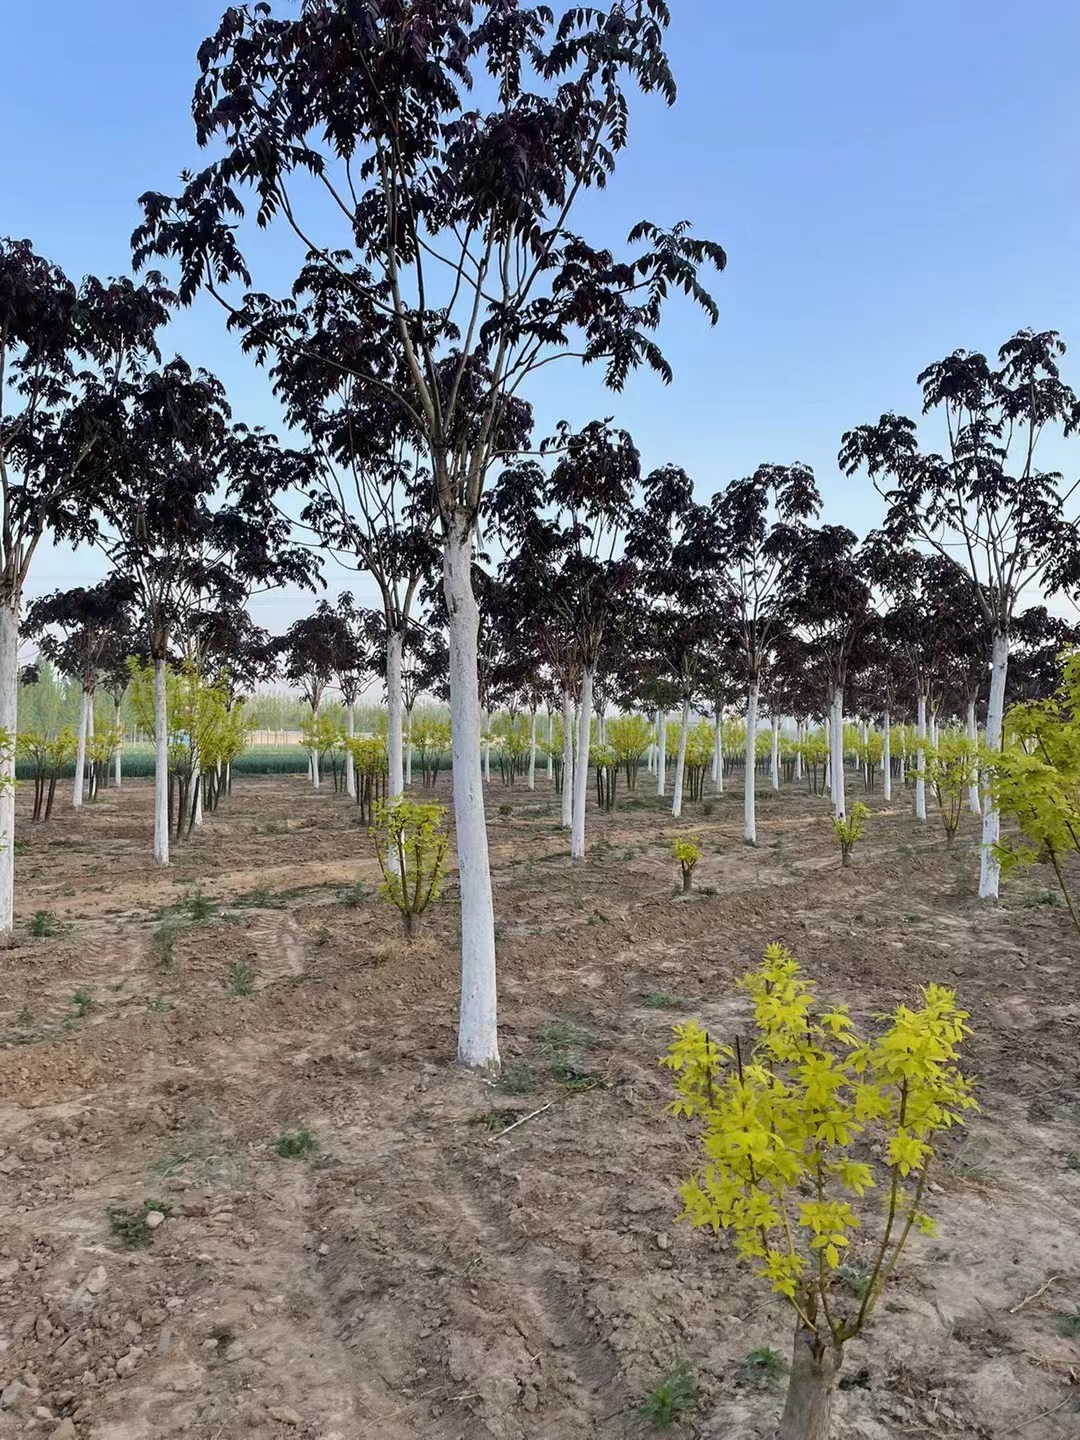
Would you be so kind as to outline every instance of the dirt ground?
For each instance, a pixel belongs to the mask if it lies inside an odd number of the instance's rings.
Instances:
[[[1080,1132],[1080,945],[1040,874],[1012,883],[996,908],[977,901],[970,832],[954,856],[900,804],[876,811],[852,870],[841,872],[822,799],[761,792],[759,848],[741,845],[741,798],[732,792],[675,824],[653,797],[590,821],[590,858],[572,868],[550,791],[490,789],[505,1081],[498,1089],[454,1067],[457,905],[453,884],[413,954],[396,942],[397,922],[374,892],[376,865],[351,803],[296,779],[238,779],[233,797],[162,873],[150,863],[150,784],[137,782],[40,827],[19,816],[18,939],[0,958],[0,1434],[123,1440],[295,1437],[304,1440],[635,1440],[656,1433],[637,1406],[680,1360],[690,1361],[698,1398],[668,1433],[731,1440],[771,1435],[783,1390],[744,1362],[757,1347],[790,1348],[788,1314],[735,1264],[728,1242],[677,1224],[676,1184],[694,1162],[690,1132],[663,1113],[670,1085],[657,1064],[675,1020],[696,1014],[720,1035],[746,1023],[732,984],[773,938],[788,943],[828,997],[849,1000],[860,1018],[891,1007],[929,979],[955,984],[972,1012],[981,1113],[950,1147],[932,1188],[940,1236],[913,1240],[864,1339],[850,1344],[837,1408],[837,1440],[891,1440],[894,1436],[1058,1440],[1080,1435],[1080,1331]],[[675,900],[671,837],[680,827],[702,837],[699,895]],[[168,1216],[156,1229],[128,1226],[146,1245],[125,1249],[115,1227],[150,1200]],[[318,1148],[282,1157],[274,1142],[304,1130]],[[547,1107],[504,1137],[498,1130]]]

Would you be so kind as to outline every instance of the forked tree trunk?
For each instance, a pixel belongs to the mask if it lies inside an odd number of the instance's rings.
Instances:
[[[917,696],[917,737],[919,744],[916,763],[915,800],[915,819],[925,822],[927,818],[925,772],[926,774],[926,760],[924,747],[927,739],[926,696],[920,692]]]
[[[169,787],[168,754],[167,675],[166,661],[163,656],[154,660],[155,765],[154,834],[154,860],[163,867],[169,865]]]
[[[1009,639],[1007,635],[996,633],[992,643],[991,679],[985,740],[989,752],[1000,750],[1002,742],[1004,703],[1009,653]],[[979,898],[997,898],[999,889],[1000,864],[994,850],[1000,836],[1000,815],[984,779],[983,790],[983,812]]]
[[[748,693],[744,761],[744,842],[749,845],[756,845],[756,740],[758,720],[759,686],[755,683],[750,686]]]
[[[843,725],[844,715],[842,687],[834,687],[831,706],[832,731],[831,742],[831,785],[834,817],[840,819],[846,818],[846,808],[843,737]]]
[[[569,688],[562,691],[563,753],[563,766],[561,800],[561,828],[571,829],[573,821],[574,764],[573,718],[573,698]]]
[[[114,783],[116,788],[120,788],[122,784],[122,755],[124,739],[121,723],[121,706],[117,700],[115,707],[114,728],[116,732],[116,746],[114,758]]]
[[[386,681],[388,716],[387,727],[388,783],[388,801],[392,803],[402,795],[404,787],[403,748],[402,636],[400,631],[387,629],[387,654]]]
[[[72,794],[72,804],[74,808],[81,808],[84,802],[85,778],[89,717],[91,698],[87,691],[83,688],[77,735],[77,743]]]
[[[585,855],[585,826],[591,732],[593,677],[593,670],[588,666],[583,666],[578,721],[578,739],[576,765],[574,776],[571,859],[583,859]]]
[[[891,742],[891,715],[887,709],[883,714],[883,729],[882,778],[883,798],[887,803],[892,801],[892,765]]]
[[[346,747],[346,789],[349,797],[355,799],[356,795],[356,780],[355,761],[351,749]],[[355,737],[355,712],[353,703],[349,703],[346,707],[346,737],[351,740]]]
[[[537,713],[535,708],[531,711],[530,722],[530,747],[527,780],[527,787],[530,791],[535,789],[537,746]]]
[[[18,674],[18,598],[6,597],[0,604],[0,866],[0,932],[10,932],[13,928],[15,810],[15,743],[17,730]]]
[[[455,521],[446,537],[443,556],[443,583],[448,615],[450,705],[451,709],[453,788],[461,907],[462,977],[458,1040],[458,1061],[473,1067],[489,1069],[498,1065],[496,954],[492,893],[480,758],[481,717],[477,663],[479,616],[471,580],[471,532]]]
[[[690,697],[684,697],[682,709],[676,769],[674,781],[672,813],[675,819],[681,816],[684,782],[686,753],[690,718]]]
[[[842,1360],[842,1353],[830,1338],[821,1339],[812,1331],[800,1325],[796,1332],[788,1391],[778,1433],[779,1440],[831,1440],[831,1421],[836,1382]]]
[[[657,795],[661,797],[665,796],[666,780],[666,734],[667,720],[666,711],[660,710],[658,718],[657,762]]]
[[[968,740],[975,746],[978,742],[978,731],[974,698],[970,699],[967,704],[966,727]],[[981,815],[981,805],[978,781],[969,787],[968,796],[968,807],[971,814]]]
[[[780,769],[779,752],[780,718],[774,714],[771,720],[771,738],[770,769],[772,788],[778,792],[780,788]]]

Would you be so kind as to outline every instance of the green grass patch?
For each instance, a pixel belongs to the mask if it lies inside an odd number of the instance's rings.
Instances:
[[[740,1381],[756,1389],[767,1389],[778,1385],[788,1373],[789,1365],[779,1352],[768,1346],[759,1346],[751,1350],[740,1363],[737,1371]]]
[[[155,1230],[147,1224],[147,1216],[155,1211],[167,1217],[172,1213],[170,1207],[157,1199],[147,1198],[136,1210],[120,1207],[109,1207],[106,1212],[111,1231],[124,1247],[129,1249],[144,1248],[150,1244]]]
[[[689,1362],[681,1359],[667,1375],[658,1382],[643,1396],[638,1408],[639,1415],[660,1430],[666,1430],[688,1410],[696,1404],[697,1390]]]
[[[308,1129],[285,1130],[273,1141],[273,1148],[278,1157],[293,1159],[305,1158],[315,1153],[318,1149],[318,1141]]]

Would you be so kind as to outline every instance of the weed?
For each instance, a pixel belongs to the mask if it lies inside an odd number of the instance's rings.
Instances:
[[[506,1094],[522,1094],[530,1092],[536,1087],[529,1061],[523,1056],[517,1056],[510,1060],[502,1067],[496,1086],[499,1091]]]
[[[854,1262],[844,1262],[834,1270],[834,1277],[838,1282],[847,1286],[860,1301],[865,1294],[873,1275],[872,1267]]]
[[[769,1388],[779,1383],[787,1373],[789,1367],[781,1354],[770,1346],[759,1346],[751,1350],[740,1363],[738,1369],[738,1376],[744,1383],[759,1389]]]
[[[357,881],[341,893],[341,903],[347,907],[355,909],[363,907],[368,898],[368,893],[362,881]]]
[[[702,805],[702,813],[705,818],[709,817],[714,813],[715,803],[712,799],[706,799]]]
[[[1080,1172],[1080,1156],[1075,1153],[1070,1153],[1065,1156],[1064,1163],[1066,1168],[1075,1172]],[[23,1014],[29,1015],[29,1011],[24,1011]]]
[[[1064,1338],[1075,1338],[1080,1337],[1080,1310],[1070,1312],[1055,1312],[1054,1319],[1054,1327],[1057,1334]]]
[[[29,1008],[24,1006],[20,1011],[15,1018],[15,1024],[21,1028],[27,1028],[31,1026],[33,1022],[33,1017]]]
[[[977,1139],[972,1138],[964,1141],[947,1165],[948,1172],[956,1178],[977,1183],[984,1183],[994,1179],[994,1171],[987,1165],[984,1145]]]
[[[146,1222],[147,1216],[153,1212],[157,1212],[167,1217],[172,1213],[170,1207],[158,1200],[148,1198],[135,1210],[119,1207],[108,1207],[106,1213],[112,1232],[126,1249],[141,1248],[150,1244],[154,1231]]]
[[[552,1023],[540,1031],[538,1038],[543,1048],[548,1052],[586,1046],[595,1038],[590,1030],[578,1022],[571,1019],[561,1019]]]
[[[916,847],[912,844],[908,842],[901,842],[898,846],[898,853],[902,856],[909,857],[916,855]]]
[[[227,1325],[219,1325],[212,1329],[208,1334],[207,1338],[217,1341],[217,1353],[223,1354],[235,1340],[235,1334]]]
[[[87,990],[80,988],[75,991],[72,998],[72,1002],[76,1009],[79,1016],[84,1017],[94,1008],[94,1002],[90,994]]]
[[[591,926],[609,923],[608,917],[597,911],[588,917],[586,923]]]
[[[187,892],[180,903],[181,908],[185,909],[192,922],[198,924],[207,922],[214,915],[217,905],[203,893],[201,886],[196,886]]]
[[[194,1131],[185,1137],[182,1147],[148,1166],[147,1173],[153,1182],[164,1182],[182,1174],[188,1183],[203,1184],[219,1184],[232,1188],[243,1188],[248,1180],[248,1170],[246,1157],[229,1138],[204,1131]]]
[[[318,1141],[306,1128],[290,1131],[283,1131],[273,1143],[273,1149],[279,1157],[292,1159],[309,1157],[318,1150]]]
[[[908,924],[913,924],[918,923],[920,917],[916,914],[911,912],[906,912],[901,916],[903,923]]]
[[[16,839],[13,843],[12,849],[15,856],[20,856],[29,853],[30,848],[29,843],[25,840]]]
[[[719,890],[714,886],[702,886],[698,888],[698,895],[706,897],[715,897],[719,895]]]
[[[44,910],[38,910],[33,915],[29,923],[29,934],[36,938],[52,938],[62,933],[63,927],[57,916],[53,912]]]
[[[621,851],[618,858],[628,861],[634,858],[637,852],[634,846],[628,846]]]
[[[589,1070],[578,1056],[566,1055],[554,1061],[551,1068],[553,1078],[574,1094],[603,1086],[603,1079],[599,1072]]]
[[[504,818],[509,818],[513,813],[513,803],[505,802],[499,805],[498,810],[499,815]]]
[[[684,1008],[685,1002],[681,997],[665,991],[653,991],[644,996],[642,1002],[646,1008],[663,1010]]]
[[[173,1008],[172,1002],[161,995],[150,1000],[147,1004],[148,1011],[155,1013],[169,1013]]]
[[[697,1398],[697,1391],[689,1362],[681,1359],[666,1376],[644,1395],[638,1407],[641,1417],[653,1423],[657,1429],[667,1429],[688,1409],[693,1406]]]
[[[250,996],[254,991],[254,969],[247,960],[234,960],[228,967],[226,982],[226,987],[229,994],[236,997]]]
[[[508,1122],[506,1114],[498,1109],[493,1109],[485,1113],[480,1122],[487,1129],[493,1131],[498,1131],[504,1128]]]
[[[1025,908],[1032,909],[1042,907],[1056,908],[1060,903],[1060,898],[1056,891],[1049,889],[1044,889],[1030,894],[1025,897],[1024,904]]]
[[[269,886],[262,885],[236,896],[232,903],[235,907],[260,909],[273,908],[281,908],[282,903]]]
[[[152,954],[159,965],[167,969],[173,965],[175,957],[176,926],[165,921],[153,933],[151,943]]]
[[[311,932],[311,937],[314,944],[321,947],[326,945],[332,939],[332,932],[330,928],[326,923],[322,923],[314,928]]]

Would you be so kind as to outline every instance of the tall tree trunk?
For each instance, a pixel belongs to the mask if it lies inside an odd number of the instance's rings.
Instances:
[[[346,788],[348,796],[355,799],[356,795],[356,776],[355,761],[351,750],[347,745],[346,750]],[[346,735],[349,740],[355,738],[355,709],[354,704],[350,703],[346,706]]]
[[[969,699],[967,704],[966,723],[967,738],[972,744],[977,746],[978,740],[978,732],[975,703],[974,699]],[[970,813],[977,816],[981,814],[981,807],[978,780],[968,788],[968,806]]]
[[[124,737],[121,722],[121,708],[120,701],[115,701],[114,727],[116,734],[116,745],[114,757],[114,784],[117,789],[122,787],[122,756]]]
[[[674,783],[672,812],[674,819],[681,816],[684,782],[686,753],[690,718],[690,697],[684,695],[682,710],[676,769]]]
[[[163,656],[154,660],[155,765],[154,834],[154,860],[163,867],[169,865],[169,785],[168,752],[167,675],[167,662]]]
[[[831,706],[832,730],[831,783],[834,818],[846,819],[846,810],[843,725],[844,719],[844,703],[843,687],[834,687]]]
[[[574,778],[571,859],[583,859],[585,854],[585,829],[592,713],[593,669],[583,664],[578,722],[578,742]]]
[[[548,725],[546,775],[549,782],[553,781],[554,771],[553,739],[554,735],[554,716],[549,707],[548,714]]]
[[[756,845],[756,743],[760,687],[756,682],[751,684],[748,693],[744,759],[744,843],[751,845]]]
[[[6,597],[0,604],[0,932],[10,932],[13,928],[15,813],[15,744],[17,731],[18,679],[18,597]]]
[[[402,636],[400,631],[387,629],[386,684],[388,714],[387,733],[388,776],[388,799],[391,803],[402,795],[404,787],[403,748]]]
[[[780,791],[780,764],[779,753],[780,717],[774,714],[771,718],[771,736],[770,769],[772,787],[775,791]]]
[[[925,822],[927,818],[926,799],[926,765],[925,746],[927,738],[926,695],[920,691],[917,696],[917,732],[918,748],[916,762],[915,801],[915,820]]]
[[[407,713],[405,745],[405,788],[411,789],[413,781],[413,745],[412,741],[413,727],[413,710],[411,706]]]
[[[572,694],[569,689],[564,689],[562,693],[563,745],[563,765],[561,803],[561,827],[570,830],[573,822],[574,764],[573,718],[574,711]]]
[[[883,714],[883,750],[882,757],[883,799],[887,802],[892,802],[892,764],[891,741],[891,716],[889,710],[885,710]]]
[[[722,730],[722,707],[718,703],[714,708],[714,730],[713,749],[710,779],[716,793],[722,793],[723,775]]]
[[[840,1349],[829,1338],[820,1338],[812,1331],[800,1325],[796,1332],[788,1391],[779,1427],[779,1440],[831,1440],[831,1425],[834,1394],[842,1357]]]
[[[201,781],[201,766],[197,760],[192,769],[193,791],[191,823],[190,828],[203,826],[203,785]]]
[[[1007,634],[995,633],[992,643],[991,679],[985,738],[987,748],[991,753],[1000,750],[1002,744],[1004,705],[1009,653],[1009,638]],[[984,779],[979,898],[997,898],[999,890],[1000,864],[992,848],[997,844],[1000,833],[1000,815]]]
[[[485,783],[490,783],[491,776],[490,771],[490,758],[491,744],[490,739],[485,738],[483,742],[483,779]]]
[[[491,1068],[498,1065],[497,992],[494,916],[480,755],[481,718],[477,661],[479,616],[471,578],[472,534],[456,520],[446,537],[443,556],[443,583],[448,615],[453,787],[461,908],[462,980],[457,1059],[470,1067]]]
[[[803,765],[802,746],[806,732],[806,723],[800,719],[797,723],[796,736],[796,747],[794,763],[794,781],[801,781],[803,777]]]
[[[527,779],[527,788],[535,791],[537,746],[537,710],[532,708],[530,718],[530,746]]]
[[[72,804],[74,808],[81,808],[84,802],[86,761],[89,715],[91,701],[88,692],[83,688],[77,735],[77,743],[72,793]]]
[[[667,719],[666,710],[661,708],[658,719],[657,766],[657,794],[661,797],[665,796],[666,778],[666,739]]]

